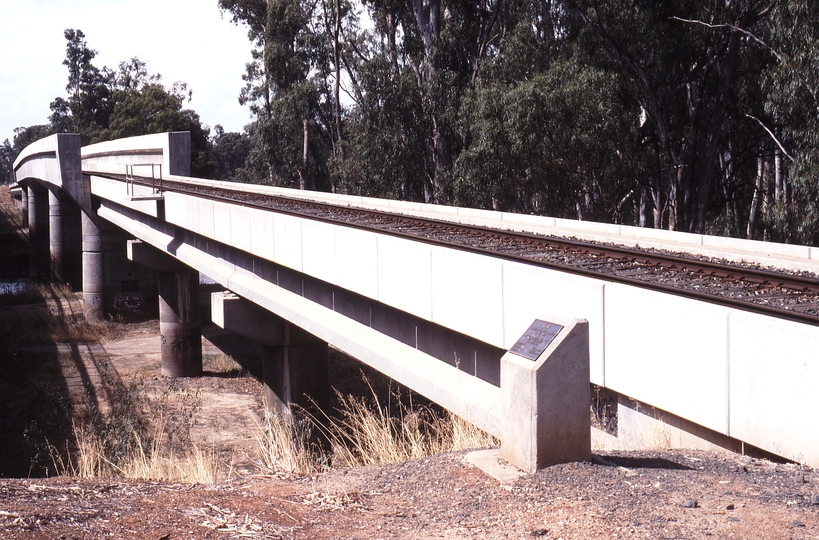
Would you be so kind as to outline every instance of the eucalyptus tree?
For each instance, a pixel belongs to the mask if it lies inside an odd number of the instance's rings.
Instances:
[[[251,130],[254,135],[255,148],[250,153],[251,162],[263,170],[268,182],[288,186],[321,188],[327,185],[328,142],[332,141],[329,104],[325,98],[326,84],[322,78],[313,76],[322,56],[322,47],[311,25],[315,17],[316,4],[291,0],[219,0],[220,9],[231,14],[234,23],[247,25],[252,46],[252,61],[247,64],[244,78],[246,85],[240,96],[240,103],[248,105],[254,117],[254,125]]]
[[[66,57],[62,64],[68,68],[68,82],[66,86],[67,98],[58,97],[50,105],[52,113],[49,119],[54,131],[79,132],[84,144],[88,144],[108,123],[113,107],[112,94],[113,72],[107,68],[98,69],[91,61],[97,56],[97,51],[89,47],[82,31],[77,29],[65,29],[64,34],[66,41]]]
[[[774,239],[815,244],[819,241],[819,121],[819,35],[819,5],[810,0],[780,0],[772,11],[771,22],[766,44],[775,61],[765,73],[763,83],[767,98],[766,107],[767,117],[759,119],[759,128],[770,141],[770,145],[777,154],[773,162],[772,187],[768,214],[765,219]]]
[[[582,21],[603,55],[598,61],[608,62],[629,80],[633,95],[643,114],[650,131],[647,135],[657,162],[651,185],[655,227],[664,224],[669,228],[701,232],[705,230],[716,167],[724,136],[724,128],[738,68],[751,43],[748,36],[758,31],[771,9],[769,0],[730,0],[705,4],[695,1],[573,0],[572,9]]]

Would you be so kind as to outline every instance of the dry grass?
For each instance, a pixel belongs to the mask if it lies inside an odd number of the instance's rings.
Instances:
[[[54,448],[51,453],[55,469],[59,475],[69,475],[87,478],[120,478],[184,482],[189,483],[213,483],[230,476],[231,469],[217,453],[214,446],[202,448],[195,444],[184,449],[174,450],[167,443],[164,423],[162,419],[153,426],[151,437],[146,441],[134,430],[133,435],[133,443],[124,456],[115,462],[108,457],[104,440],[85,426],[74,426],[74,435],[76,442],[76,450],[65,457]]]
[[[320,417],[300,410],[293,423],[276,416],[268,416],[260,427],[257,437],[258,463],[270,471],[300,474],[310,474],[329,467],[351,467],[395,463],[451,451],[498,446],[497,439],[464,420],[445,411],[440,413],[429,407],[403,403],[396,394],[395,404],[382,405],[373,391],[373,398],[369,400],[359,397],[337,394],[340,405],[337,418],[319,412]],[[327,443],[322,445],[314,441],[318,433]]]
[[[266,413],[261,422],[257,422],[257,430],[255,434],[257,446],[257,465],[263,470],[274,473],[296,474],[305,475],[321,471],[324,467],[323,453],[320,448],[310,443],[312,423],[308,418],[297,419],[293,421],[272,413]]]
[[[62,449],[49,445],[49,454],[56,474],[91,478],[120,478],[198,483],[211,483],[230,478],[233,470],[233,453],[221,453],[215,439],[205,446],[196,444],[191,438],[190,430],[194,417],[201,408],[201,397],[198,390],[192,390],[178,380],[171,380],[166,389],[154,400],[145,399],[134,385],[126,386],[119,381],[111,381],[104,370],[100,374],[106,387],[110,402],[107,407],[91,407],[90,411],[74,417],[71,441]]]
[[[236,377],[247,377],[251,374],[229,354],[221,353],[215,354],[203,354],[203,369],[210,372],[226,374]]]

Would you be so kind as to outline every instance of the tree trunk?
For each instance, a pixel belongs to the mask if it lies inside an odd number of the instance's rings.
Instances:
[[[746,239],[753,239],[756,222],[757,214],[760,202],[760,196],[763,188],[763,184],[765,173],[765,159],[761,152],[757,160],[757,175],[754,193],[752,199],[749,214],[749,218],[746,231]]]
[[[308,155],[309,141],[308,120],[303,118],[303,151],[301,167],[298,168],[299,180],[299,190],[306,190],[306,174]]]

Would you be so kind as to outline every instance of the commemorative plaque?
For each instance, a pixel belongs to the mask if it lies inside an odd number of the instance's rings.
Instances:
[[[564,326],[537,319],[536,319],[529,328],[509,351],[530,360],[536,360],[550,344],[563,328]]]

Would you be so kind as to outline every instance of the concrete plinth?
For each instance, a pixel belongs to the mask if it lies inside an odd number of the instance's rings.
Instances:
[[[269,410],[286,417],[292,414],[290,405],[295,404],[305,407],[313,402],[320,404],[327,399],[329,392],[328,367],[328,344],[256,304],[229,292],[212,293],[211,300],[213,322],[223,328],[258,341],[264,344],[263,375],[265,404]]]
[[[30,278],[50,277],[49,227],[48,197],[47,190],[31,185],[29,189],[28,202],[29,226],[30,259]]]
[[[504,422],[501,449],[503,455],[510,463],[527,472],[564,462],[589,461],[591,454],[589,368],[589,344],[588,323],[584,320],[565,320],[548,315],[541,319],[562,326],[557,334],[534,360],[509,351],[501,360],[501,384]],[[530,329],[521,339],[537,344],[541,337]]]
[[[169,377],[188,377],[201,375],[202,369],[201,326],[199,304],[199,273],[195,271],[179,271],[175,272],[159,272],[159,308],[162,374]]]

